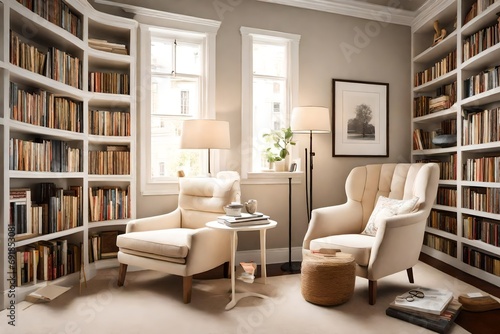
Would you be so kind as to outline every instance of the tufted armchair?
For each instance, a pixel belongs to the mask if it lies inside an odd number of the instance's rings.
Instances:
[[[160,271],[183,277],[183,303],[189,303],[191,299],[192,281],[193,275],[212,269],[222,264],[229,262],[231,254],[229,234],[222,231],[205,227],[205,223],[211,221],[224,214],[223,206],[235,201],[240,202],[240,185],[238,172],[219,172],[216,178],[203,177],[199,178],[180,178],[178,206],[175,210],[169,213],[152,217],[132,220],[126,225],[126,233],[118,236],[116,244],[119,248],[118,259],[120,266],[118,285],[123,286],[128,265],[136,266],[141,268]]]
[[[424,236],[426,221],[436,197],[439,178],[439,166],[434,163],[393,163],[368,165],[354,168],[347,177],[345,187],[347,203],[313,210],[311,220],[303,242],[303,251],[323,249],[339,249],[354,256],[356,264],[356,275],[369,279],[369,302],[372,306],[376,301],[377,280],[406,269],[409,280],[413,284],[413,273],[412,268],[418,261]]]

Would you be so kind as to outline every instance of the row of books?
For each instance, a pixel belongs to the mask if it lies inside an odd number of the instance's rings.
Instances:
[[[130,136],[131,132],[130,130],[131,126],[131,118],[129,112],[116,111],[96,110],[89,110],[89,133],[93,135],[106,136]]]
[[[98,175],[130,175],[130,153],[127,146],[120,147],[120,150],[115,150],[115,146],[108,146],[106,151],[95,151],[93,150],[88,152],[89,162],[89,174]]]
[[[100,39],[93,38],[89,38],[88,41],[90,47],[97,50],[114,53],[119,54],[127,55],[128,53],[126,45],[121,43],[115,43]]]
[[[500,66],[496,66],[483,71],[464,80],[464,99],[487,91],[495,88],[499,87],[500,77]]]
[[[57,239],[59,240],[41,241],[21,247],[16,249],[16,285],[19,286],[30,283],[36,284],[38,280],[50,281],[69,274],[80,271],[81,267],[81,245],[74,244],[69,242],[65,239]]]
[[[428,218],[427,223],[428,226],[443,231],[457,235],[457,220],[456,213],[449,212],[432,209]]]
[[[462,207],[468,209],[496,214],[500,214],[500,188],[464,187],[463,190]]]
[[[472,3],[470,8],[468,12],[466,14],[464,20],[464,25],[480,14],[485,10],[492,4],[496,2],[498,0],[477,0]]]
[[[454,153],[449,155],[449,161],[444,161],[433,159],[418,159],[414,162],[419,162],[424,163],[431,162],[436,163],[439,165],[440,169],[440,179],[443,180],[456,180],[457,178],[457,155],[458,154]]]
[[[497,21],[493,26],[486,27],[471,35],[465,38],[463,44],[463,56],[464,62],[485,50],[499,43],[500,39],[500,29],[499,24]]]
[[[487,254],[481,252],[473,248],[464,245],[463,250],[463,254],[462,261],[467,264],[492,274],[500,277],[500,258]]]
[[[270,216],[257,212],[252,214],[248,213],[243,213],[239,216],[228,216],[226,215],[218,217],[218,222],[227,226],[232,227],[246,226],[257,225],[268,224]]]
[[[129,75],[120,73],[108,72],[89,72],[89,91],[92,92],[104,93],[117,94],[123,94],[127,95],[130,94],[129,90],[130,82]]]
[[[14,188],[10,189],[10,218],[9,225],[15,227],[16,231],[16,241],[34,237],[34,236],[47,234],[74,228],[83,225],[83,199],[81,186],[72,186],[68,189],[56,188],[55,184],[43,183],[38,186],[38,193],[42,192],[41,188],[50,185],[50,192],[36,197],[32,195],[31,188]]]
[[[423,71],[416,73],[414,77],[414,87],[417,87],[421,85],[431,81],[435,79],[456,69],[457,63],[456,49],[440,60],[436,62],[433,66]]]
[[[103,231],[90,236],[89,237],[89,263],[104,259],[116,258],[118,253],[119,249],[116,244],[117,236],[123,232],[116,230],[110,231]]]
[[[463,176],[464,180],[468,181],[485,182],[500,182],[500,156],[496,156],[494,157],[484,157],[473,159],[467,159],[464,165]]]
[[[78,58],[66,52],[53,47],[48,47],[47,51],[42,51],[33,45],[21,41],[21,37],[11,30],[10,39],[10,62],[15,65],[27,70],[47,77],[79,89],[82,89],[82,61]]]
[[[447,333],[450,329],[461,309],[462,305],[458,300],[453,298],[453,293],[446,289],[435,289],[419,287],[408,291],[403,294],[397,296],[390,304],[386,311],[386,315],[403,320],[439,333]]]
[[[456,241],[452,240],[439,236],[431,234],[426,232],[424,236],[424,240],[423,244],[429,247],[449,255],[453,257],[457,257],[457,245]]]
[[[9,103],[11,119],[34,125],[63,130],[83,133],[83,104],[80,102],[76,102],[64,97],[58,97],[53,94],[43,90],[32,92],[22,89],[16,83],[10,82],[10,99]]]
[[[27,140],[15,138],[10,138],[9,145],[9,170],[45,172],[83,172],[81,149],[72,147],[66,142],[57,140],[37,139],[31,140]]]
[[[462,131],[463,145],[470,145],[488,143],[500,141],[500,107],[495,108],[480,110],[464,110],[463,127]]]
[[[420,150],[436,148],[438,147],[433,144],[433,138],[437,137],[438,135],[438,131],[436,130],[431,131],[427,131],[423,129],[415,129],[413,133],[413,149],[416,150]]]
[[[109,220],[124,219],[129,218],[131,213],[130,212],[131,208],[130,204],[131,196],[129,186],[125,188],[113,187],[89,187],[89,221],[92,222]]]
[[[82,24],[80,16],[75,12],[62,0],[18,0],[16,1],[32,11],[48,21],[64,29],[80,39],[82,35]]]
[[[443,187],[438,187],[437,195],[436,200],[436,204],[441,205],[453,207],[457,207],[457,189],[455,188]]]
[[[480,240],[493,246],[500,247],[500,222],[491,220],[481,217],[467,216],[463,218],[463,237],[473,240]]]

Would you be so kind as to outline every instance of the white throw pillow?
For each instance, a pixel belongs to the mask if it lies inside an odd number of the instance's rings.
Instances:
[[[384,196],[379,196],[375,207],[362,234],[374,236],[376,235],[382,219],[398,215],[412,212],[418,209],[417,201],[418,203],[418,197],[406,200],[391,199]]]

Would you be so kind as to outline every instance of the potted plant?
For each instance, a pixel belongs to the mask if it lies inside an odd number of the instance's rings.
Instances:
[[[294,145],[297,143],[293,141],[293,133],[290,127],[286,128],[283,128],[279,130],[274,130],[268,133],[263,134],[263,137],[269,145],[265,151],[266,159],[270,166],[275,163],[283,161],[284,165],[279,171],[286,170],[287,164],[286,165],[287,158],[290,154],[289,147],[290,145]]]

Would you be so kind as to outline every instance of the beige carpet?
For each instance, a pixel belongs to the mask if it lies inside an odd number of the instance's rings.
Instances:
[[[49,303],[31,305],[26,302],[20,303],[17,308],[15,329],[7,324],[6,310],[0,312],[0,333],[84,333],[198,333],[221,334],[268,334],[285,333],[289,334],[322,333],[434,333],[425,329],[385,315],[385,308],[395,296],[413,287],[407,280],[406,271],[385,278],[379,281],[377,305],[370,306],[367,301],[367,280],[357,278],[354,296],[345,304],[332,307],[317,306],[307,302],[302,298],[300,287],[300,274],[269,277],[265,286],[258,278],[252,285],[237,280],[237,291],[257,291],[272,298],[264,299],[252,297],[244,298],[231,310],[225,312],[225,306],[229,301],[230,279],[208,280],[194,280],[192,302],[186,305],[182,303],[181,278],[150,271],[131,272],[127,274],[126,286],[121,288],[116,287],[117,269],[101,270],[97,276],[88,282],[88,286],[80,296],[78,287],[74,287],[63,295]],[[450,289],[456,295],[479,290],[420,262],[414,269],[415,280],[419,286]],[[468,333],[455,323],[450,333]]]

